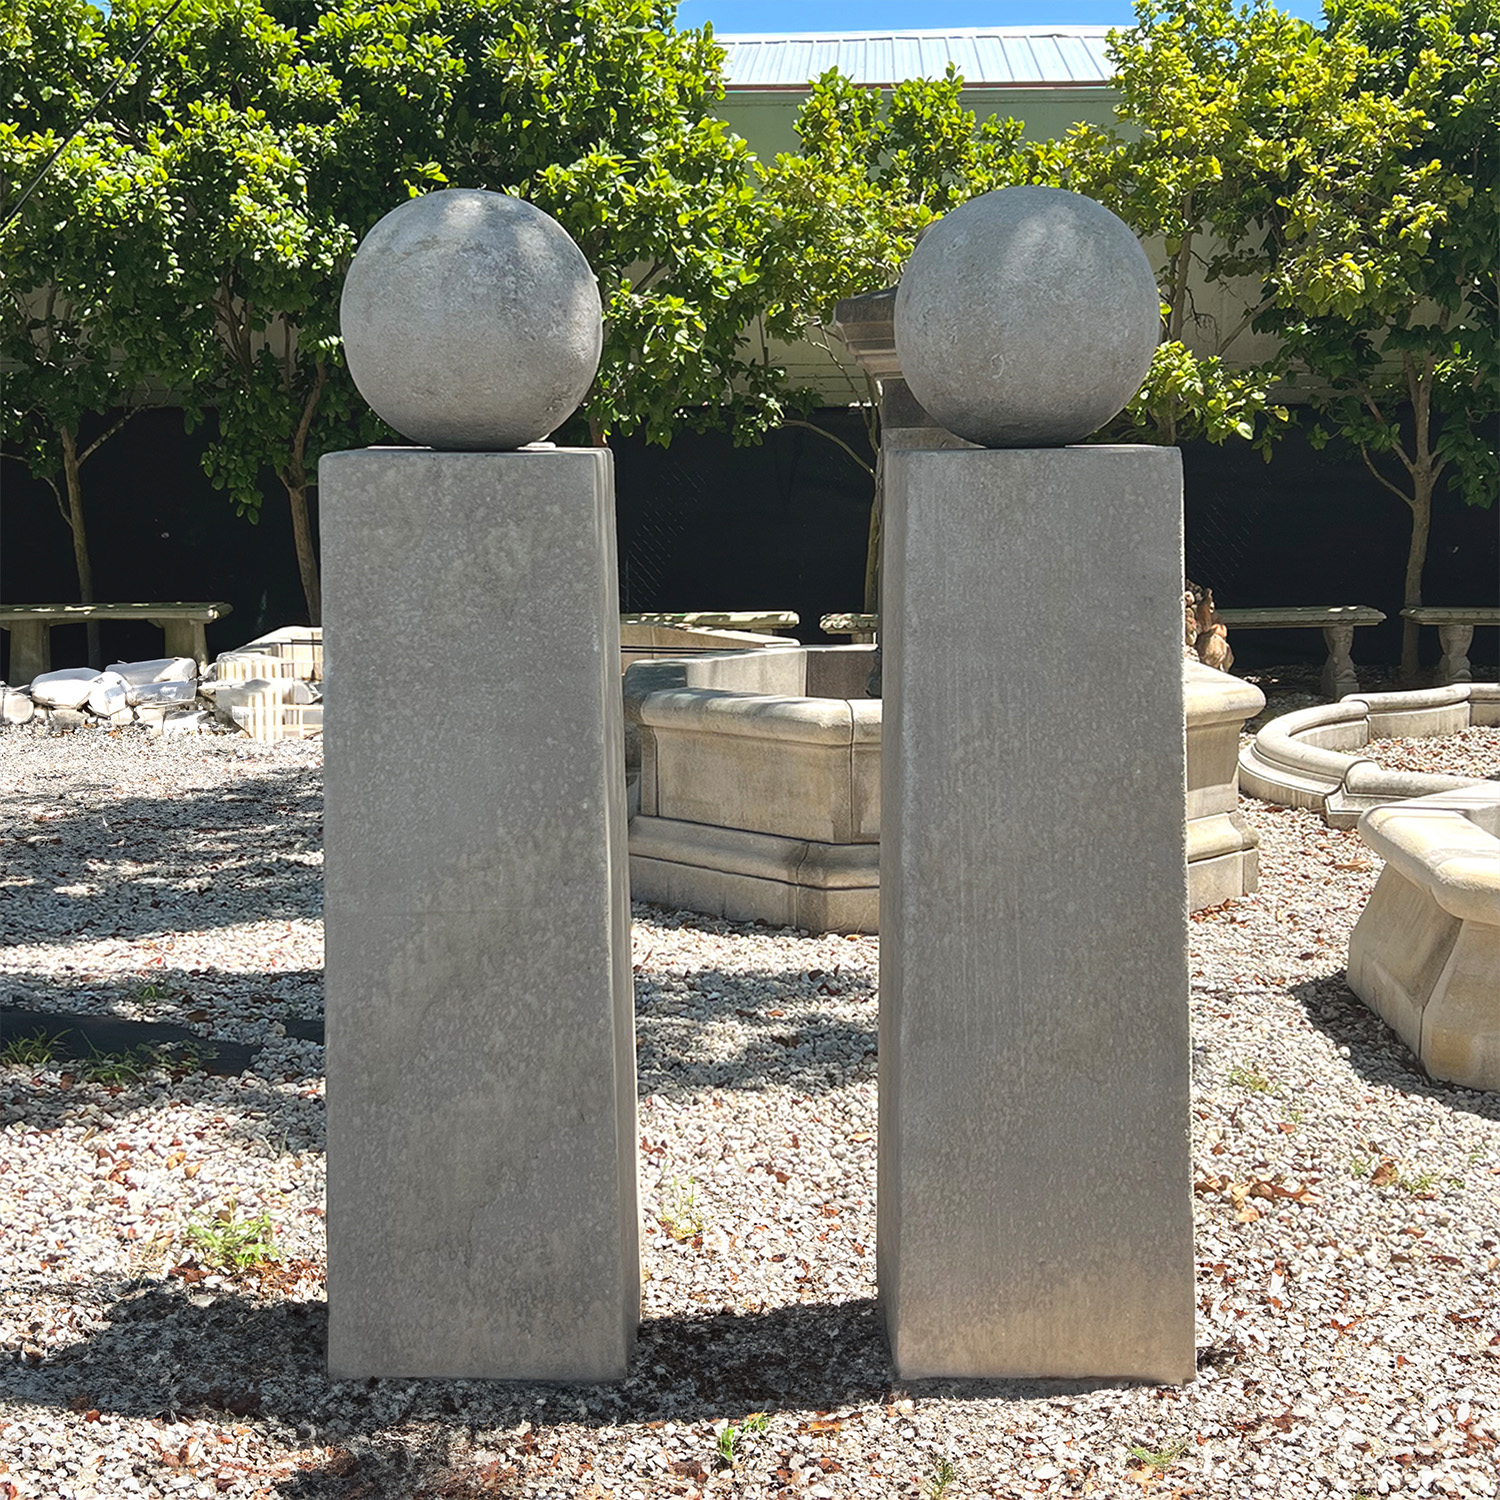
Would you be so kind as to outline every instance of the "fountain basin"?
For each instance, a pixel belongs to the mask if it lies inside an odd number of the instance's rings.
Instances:
[[[880,754],[881,702],[864,695],[874,648],[861,646],[792,647],[639,663],[626,670],[624,688],[631,784],[630,866],[634,898],[715,915],[820,931],[877,932],[879,920]],[[1236,756],[1241,725],[1265,703],[1258,688],[1189,660],[1183,665],[1187,731],[1186,838],[1190,908],[1196,910],[1257,889],[1259,840],[1237,810]]]

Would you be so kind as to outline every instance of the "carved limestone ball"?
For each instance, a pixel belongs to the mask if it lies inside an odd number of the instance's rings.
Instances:
[[[1015,186],[976,197],[937,221],[921,239],[900,282],[894,310],[894,340],[904,379],[924,408],[946,428],[971,442],[990,447],[1043,447],[1077,442],[1094,432],[1121,410],[1142,384],[1159,338],[1159,297],[1149,260],[1130,229],[1104,206],[1078,194],[1043,187]]]
[[[597,372],[602,344],[601,305],[595,278],[580,248],[553,218],[520,199],[483,190],[455,189],[432,192],[404,203],[380,219],[359,246],[345,280],[339,315],[348,365],[360,393],[382,419],[413,442],[439,449],[509,451],[546,437],[577,409]]]

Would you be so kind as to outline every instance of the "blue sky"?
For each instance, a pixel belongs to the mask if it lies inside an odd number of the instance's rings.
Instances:
[[[823,30],[866,31],[894,27],[928,28],[1032,25],[1041,24],[1129,26],[1135,17],[1130,0],[999,0],[679,0],[678,25],[695,26],[711,21],[716,32],[789,32]],[[1321,0],[1281,0],[1279,8],[1309,21],[1321,22]]]

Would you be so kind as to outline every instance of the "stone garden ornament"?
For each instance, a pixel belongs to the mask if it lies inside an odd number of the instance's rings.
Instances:
[[[901,373],[922,406],[950,432],[985,447],[1047,447],[1082,441],[1116,415],[1140,388],[1160,334],[1160,300],[1149,260],[1130,229],[1104,206],[1080,195],[1052,188],[1023,186],[1002,189],[972,200],[932,225],[913,254],[899,285],[893,318]]]
[[[612,458],[607,449],[539,445],[584,398],[597,368],[602,340],[599,294],[585,258],[558,223],[527,203],[487,192],[454,189],[406,202],[375,225],[354,258],[342,303],[350,371],[372,407],[418,446],[331,453],[320,463],[328,694],[325,724],[329,1366],[334,1375],[589,1380],[623,1377],[640,1315],[636,1110]]]
[[[894,352],[913,394],[939,422],[980,447],[907,446],[885,453],[884,695],[881,792],[878,1286],[899,1377],[1119,1377],[1182,1381],[1194,1374],[1193,1252],[1188,1143],[1188,1037],[1181,590],[1181,465],[1174,448],[1074,445],[1123,408],[1147,371],[1158,330],[1158,298],[1146,257],[1124,224],[1093,201],[1055,190],[1019,186],[976,198],[938,221],[916,250],[895,299]],[[1095,604],[1059,628],[1054,601],[1083,597]]]
[[[597,373],[602,344],[601,306],[596,280],[580,248],[553,218],[521,199],[481,190],[455,189],[425,194],[385,214],[361,243],[346,277],[339,313],[350,374],[367,402],[391,427],[417,443],[441,449],[509,451],[547,437],[578,408]]]
[[[886,696],[882,742],[879,1285],[897,1375],[1192,1378],[1194,1308],[1188,1161],[1180,457],[1161,447],[1065,447],[1119,410],[1145,371],[1154,337],[1155,288],[1128,231],[1094,203],[1043,189],[1006,189],[955,210],[922,243],[897,301],[896,349],[917,398],[979,448],[907,448],[887,453]],[[493,194],[451,190],[406,203],[375,226],[352,265],[342,307],[350,369],[372,406],[419,446],[330,454],[321,463],[326,611],[326,864],[329,1364],[333,1375],[594,1380],[624,1377],[640,1311],[637,1134],[612,464],[608,449],[525,448],[564,422],[593,379],[600,348],[598,292],[576,246],[537,209]],[[1088,595],[1098,606],[1058,631],[1049,601]]]

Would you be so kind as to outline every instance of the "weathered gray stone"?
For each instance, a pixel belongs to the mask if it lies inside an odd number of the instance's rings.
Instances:
[[[167,712],[161,723],[161,734],[168,736],[199,733],[209,729],[211,722],[211,716],[206,710],[186,709]]]
[[[98,716],[108,718],[117,713],[128,708],[128,689],[125,679],[116,672],[106,671],[99,675],[90,690],[87,700],[88,709]]]
[[[119,675],[132,688],[164,681],[178,681],[196,678],[199,674],[199,666],[193,657],[164,657],[131,662],[110,663],[105,670]]]
[[[591,1380],[623,1377],[640,1310],[633,1024],[611,458],[607,450],[540,450],[517,455],[370,449],[323,458],[320,491],[328,668],[326,861],[329,1367],[335,1375]],[[418,681],[421,695],[390,688]]]
[[[1431,1076],[1468,1088],[1500,1091],[1500,831],[1500,788],[1483,782],[1462,790],[1443,792],[1367,811],[1359,818],[1359,835],[1386,863],[1349,941],[1348,986],[1401,1036]]]
[[[196,700],[198,689],[196,679],[163,679],[128,688],[128,698],[131,706],[171,706],[192,704]]]
[[[86,703],[94,685],[101,674],[90,668],[70,668],[38,674],[31,682],[31,695],[37,704],[47,707],[77,709]]]
[[[26,692],[8,688],[0,696],[0,722],[10,725],[21,725],[30,722],[37,710],[34,701]]]
[[[886,455],[885,728],[882,781],[879,1286],[896,1367],[901,1377],[1099,1376],[1185,1381],[1194,1373],[1193,1255],[1188,1142],[1188,1026],[1185,900],[1180,458],[1174,449],[1083,447],[1058,450],[897,452]],[[1087,598],[1090,606],[1060,622],[1054,601]]]
[[[895,303],[895,344],[902,374],[916,399],[944,428],[988,447],[1038,447],[1078,442],[1121,411],[1147,373],[1160,333],[1159,297],[1150,263],[1128,226],[1101,205],[1080,195],[1044,187],[1014,186],[974,198],[937,221],[923,237],[903,275]]]
[[[556,220],[520,199],[482,190],[456,189],[430,193],[402,204],[379,221],[361,243],[347,274],[339,310],[345,351],[352,377],[369,405],[394,428],[417,443],[443,449],[508,450],[542,439],[575,411],[595,377],[602,346],[602,318],[597,283],[580,249]]]

